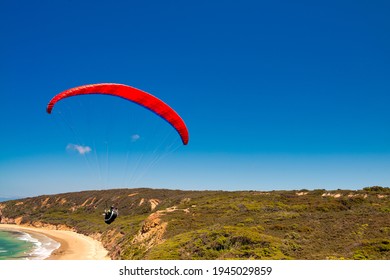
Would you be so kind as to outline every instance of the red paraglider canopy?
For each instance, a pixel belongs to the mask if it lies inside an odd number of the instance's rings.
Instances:
[[[73,96],[88,94],[102,94],[120,97],[140,105],[148,109],[161,117],[174,127],[179,134],[184,145],[187,145],[189,140],[189,134],[186,125],[180,116],[169,106],[161,100],[150,94],[141,90],[123,84],[105,83],[100,84],[93,84],[76,87],[64,91],[53,97],[47,106],[46,112],[50,114],[55,104],[62,99]]]

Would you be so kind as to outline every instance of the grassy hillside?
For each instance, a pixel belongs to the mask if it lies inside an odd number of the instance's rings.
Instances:
[[[224,191],[190,191],[151,189],[124,189],[80,192],[36,197],[0,203],[2,222],[29,224],[37,226],[52,225],[59,227],[65,225],[79,232],[101,240],[113,259],[386,259],[390,259],[390,188],[371,187],[356,191],[343,190],[331,191],[322,190],[276,191],[267,192],[251,191],[230,192]],[[112,225],[105,225],[102,214],[104,209],[113,204],[119,208],[120,215]]]

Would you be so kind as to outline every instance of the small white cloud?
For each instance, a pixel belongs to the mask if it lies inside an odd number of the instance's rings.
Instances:
[[[135,134],[131,136],[131,141],[134,142],[138,141],[140,139],[140,135],[136,134]]]
[[[66,148],[69,151],[75,151],[82,155],[86,154],[92,151],[92,149],[88,146],[83,146],[75,144],[68,144]]]

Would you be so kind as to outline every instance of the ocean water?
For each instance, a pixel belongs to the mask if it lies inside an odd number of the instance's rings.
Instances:
[[[21,260],[44,259],[50,256],[51,253],[56,249],[60,247],[59,243],[49,238],[44,235],[36,233],[28,233],[20,231],[8,230],[0,229],[0,260]]]

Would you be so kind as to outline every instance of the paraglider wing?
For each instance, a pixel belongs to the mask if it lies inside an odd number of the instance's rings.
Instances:
[[[73,96],[88,94],[105,94],[120,97],[138,104],[148,109],[164,119],[178,132],[184,145],[187,145],[189,140],[189,134],[185,124],[181,117],[168,105],[156,97],[146,92],[123,84],[104,83],[102,84],[93,84],[76,87],[62,92],[52,98],[52,99],[47,106],[47,113],[51,113],[55,104],[62,99]]]

